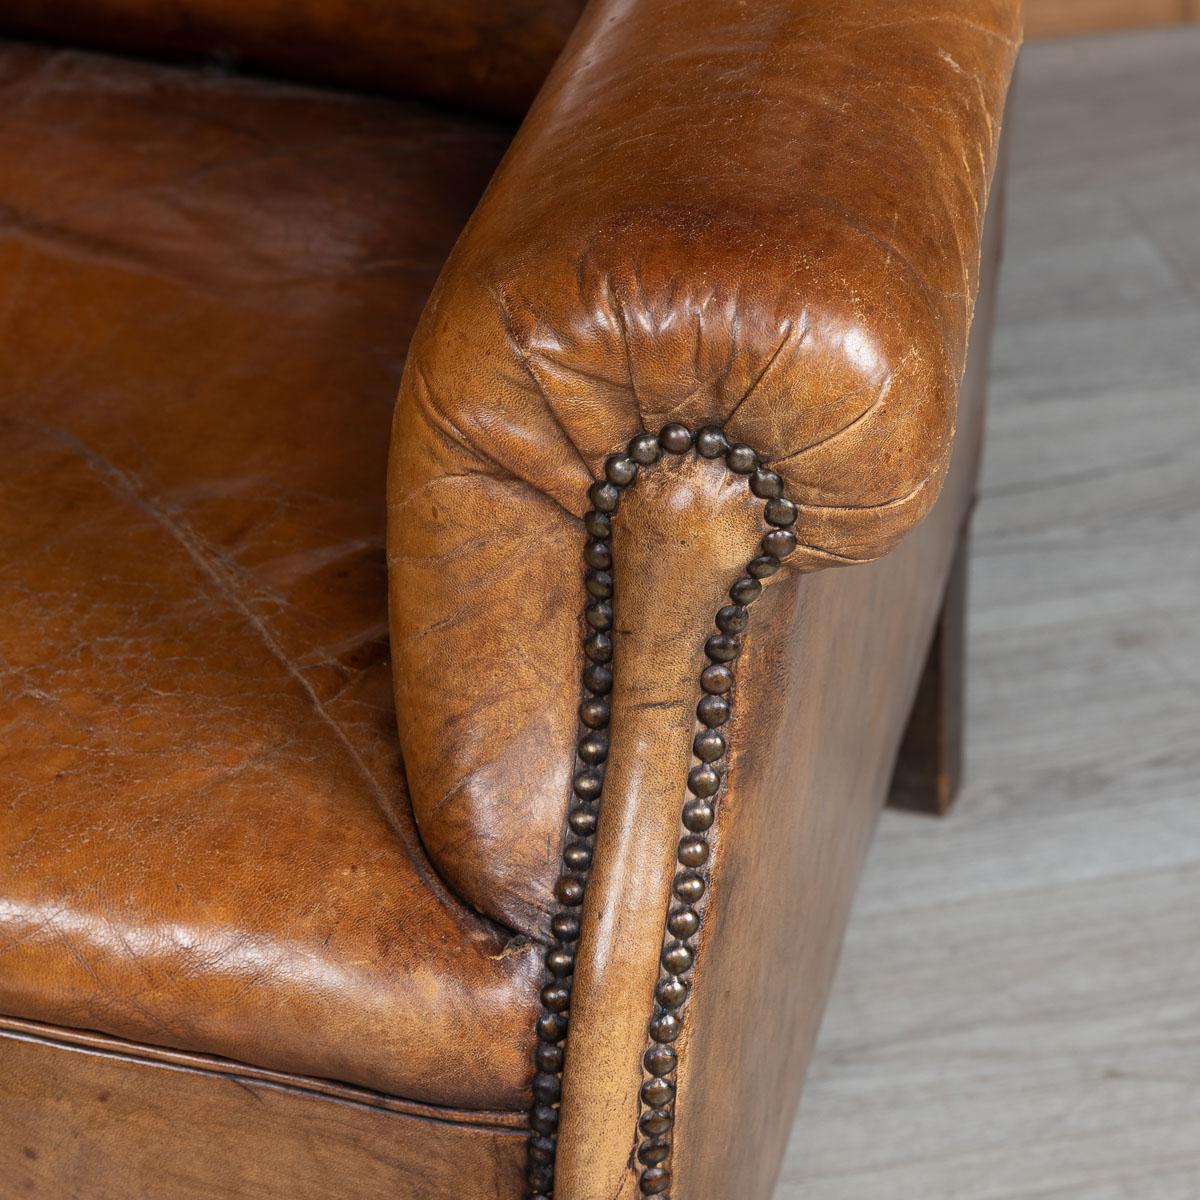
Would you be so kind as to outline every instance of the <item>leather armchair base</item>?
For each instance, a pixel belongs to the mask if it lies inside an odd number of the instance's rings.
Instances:
[[[465,1180],[477,1186],[472,1196],[519,1196],[526,1143],[521,1118],[513,1114],[460,1111],[395,1101],[372,1092],[294,1076],[251,1070],[211,1057],[163,1053],[113,1039],[24,1022],[0,1021],[0,1077],[4,1082],[4,1102],[0,1106],[0,1197],[87,1197],[91,1200],[206,1200],[235,1196],[242,1200],[339,1200],[385,1196],[392,1200],[462,1200]]]

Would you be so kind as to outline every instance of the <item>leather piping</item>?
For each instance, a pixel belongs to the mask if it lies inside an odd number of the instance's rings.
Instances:
[[[559,1099],[566,1060],[575,947],[590,868],[607,754],[607,695],[612,685],[611,599],[613,595],[611,525],[624,490],[634,484],[639,468],[654,465],[665,451],[675,456],[695,450],[708,459],[723,458],[729,471],[750,477],[750,489],[765,502],[766,531],[758,552],[729,590],[730,600],[713,618],[717,630],[706,638],[697,717],[702,727],[695,737],[676,849],[677,869],[672,886],[674,900],[663,935],[659,979],[644,1046],[636,1152],[641,1194],[667,1196],[670,1188],[678,1056],[673,1046],[682,1031],[708,883],[709,835],[726,785],[721,765],[728,748],[720,731],[732,714],[733,669],[748,622],[748,608],[762,592],[761,579],[773,575],[798,543],[790,528],[799,510],[784,494],[782,478],[765,467],[752,447],[731,444],[721,429],[709,426],[695,434],[672,422],[657,435],[642,433],[631,439],[626,452],[606,459],[606,478],[588,490],[593,509],[586,514],[585,585],[591,600],[585,614],[583,693],[575,775],[553,913],[541,999],[526,1174],[526,1200],[549,1200],[553,1196]]]
[[[334,1081],[275,1071],[221,1058],[133,1042],[90,1031],[78,1030],[0,1015],[0,1038],[40,1045],[49,1049],[96,1055],[136,1065],[170,1069],[223,1078],[358,1107],[388,1112],[399,1116],[461,1127],[511,1130],[518,1135],[524,1132],[525,1119],[522,1113],[486,1110],[458,1110],[409,1100]]]

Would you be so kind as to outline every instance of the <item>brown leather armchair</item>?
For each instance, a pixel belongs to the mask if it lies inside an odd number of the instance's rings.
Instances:
[[[559,0],[8,0],[0,14],[0,387],[0,1197],[510,1198],[719,1200],[770,1195],[871,827],[889,790],[907,806],[943,809],[954,789],[963,535],[978,459],[997,220],[984,221],[1019,24],[1018,0],[648,0]]]

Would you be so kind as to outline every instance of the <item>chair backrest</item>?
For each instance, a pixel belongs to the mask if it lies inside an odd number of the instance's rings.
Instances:
[[[211,60],[292,77],[438,101],[483,112],[517,115],[523,112],[572,29],[586,0],[5,0],[0,6],[0,35],[36,38],[156,57]]]

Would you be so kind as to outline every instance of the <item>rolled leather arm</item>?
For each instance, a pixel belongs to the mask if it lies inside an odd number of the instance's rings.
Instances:
[[[981,228],[1020,23],[1017,0],[593,0],[446,266],[412,343],[394,427],[389,494],[393,633],[401,736],[417,820],[438,869],[473,904],[516,929],[543,936],[573,768],[578,699],[581,521],[605,460],[638,433],[670,422],[721,427],[777,470],[799,510],[789,567],[800,571],[880,557],[931,508],[948,463],[979,266]]]

